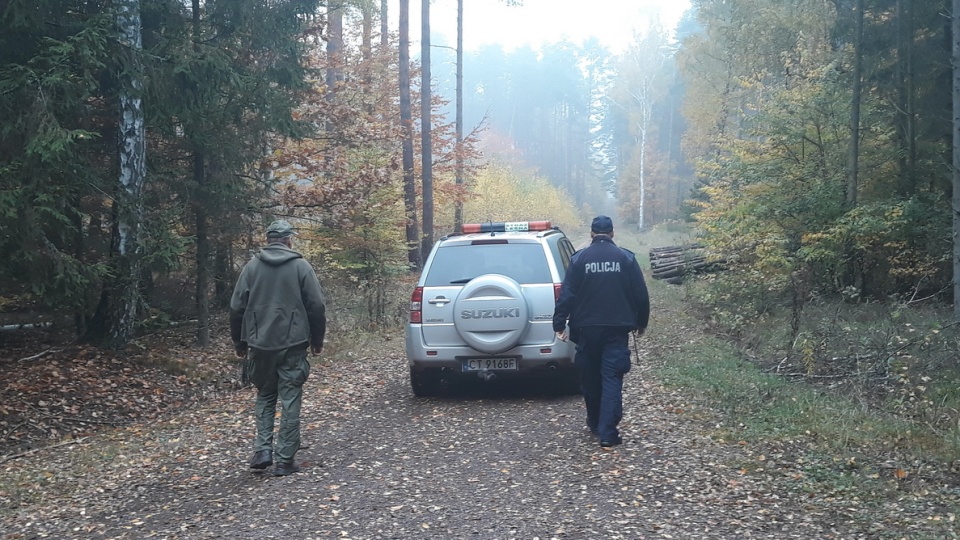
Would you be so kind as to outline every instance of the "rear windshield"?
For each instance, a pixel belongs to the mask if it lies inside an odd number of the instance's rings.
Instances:
[[[548,283],[552,282],[543,247],[535,243],[442,246],[436,251],[427,276],[424,281],[424,286],[441,286],[466,282],[480,275],[493,273],[505,275],[520,283]]]

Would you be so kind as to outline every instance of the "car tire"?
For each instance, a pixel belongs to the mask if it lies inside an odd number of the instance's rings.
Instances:
[[[430,397],[438,395],[440,390],[440,378],[435,374],[425,370],[417,370],[410,367],[410,381],[412,390],[415,396],[420,397]]]

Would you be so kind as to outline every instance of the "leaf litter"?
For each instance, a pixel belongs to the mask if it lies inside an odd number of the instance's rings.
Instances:
[[[28,363],[0,359],[3,462],[0,466],[0,539],[72,538],[457,538],[788,539],[956,538],[958,485],[943,485],[943,476],[902,467],[877,470],[877,481],[904,485],[891,499],[864,501],[855,490],[819,492],[815,475],[850,470],[850,460],[831,455],[811,462],[810,441],[747,444],[718,437],[715,427],[725,419],[679,391],[661,386],[652,375],[666,347],[701,331],[671,324],[665,312],[640,346],[640,362],[625,380],[624,445],[602,451],[584,425],[581,398],[558,394],[534,384],[467,384],[442,397],[418,400],[409,390],[401,340],[387,333],[373,344],[334,349],[332,356],[316,359],[304,395],[302,472],[280,479],[246,470],[253,433],[253,390],[236,384],[236,363],[224,338],[208,350],[191,347],[189,334],[169,332],[127,356],[113,357],[92,349],[71,346]]]

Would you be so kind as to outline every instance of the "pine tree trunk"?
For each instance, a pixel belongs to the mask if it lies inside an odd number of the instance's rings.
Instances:
[[[84,232],[83,215],[78,212],[73,215],[73,225],[75,230],[73,252],[75,258],[79,261],[83,261],[85,257],[87,250],[86,242]],[[74,319],[76,336],[81,337],[85,335],[87,330],[87,314],[88,306],[85,294],[84,299],[80,306],[75,310]],[[75,200],[72,205],[73,208],[81,208],[81,201]]]
[[[373,7],[368,4],[364,3],[361,7],[362,20],[361,25],[362,29],[361,34],[361,57],[366,63],[372,58]],[[369,75],[365,74],[365,80],[369,80]],[[366,70],[369,74],[369,66]]]
[[[381,52],[385,52],[389,44],[388,6],[388,0],[381,0],[380,9],[380,25],[381,29],[380,42]]]
[[[403,130],[402,155],[404,198],[406,217],[406,240],[408,248],[408,261],[411,271],[418,271],[420,267],[420,257],[419,232],[416,203],[416,190],[414,170],[413,131],[411,98],[410,91],[409,23],[409,0],[400,0],[399,9],[399,69],[400,111],[401,125]]]
[[[206,183],[205,158],[202,150],[195,150],[193,157],[193,173],[196,189],[193,199],[193,203],[195,212],[196,282],[195,300],[198,320],[197,331],[197,344],[202,347],[208,346],[210,342],[209,323],[210,315],[209,288],[211,271],[210,264],[210,245],[208,229],[208,219],[206,193],[207,188]],[[196,51],[201,35],[200,23],[201,21],[200,0],[192,0],[193,20],[193,37]]]
[[[328,27],[327,32],[328,37],[327,41],[326,50],[329,62],[327,69],[326,76],[327,95],[331,97],[335,94],[337,84],[343,80],[342,52],[343,48],[343,12],[344,8],[342,4],[338,2],[330,2],[327,8]]]
[[[863,52],[864,0],[856,0],[854,47],[854,62],[851,101],[850,134],[851,138],[849,147],[848,164],[848,180],[846,194],[846,202],[849,208],[857,206],[858,192],[859,160],[860,115],[862,88]]]
[[[425,260],[432,248],[434,235],[434,210],[432,164],[432,121],[431,114],[432,96],[431,79],[430,0],[422,0],[421,33],[421,138],[422,164],[423,232],[421,254],[421,261]]]
[[[861,115],[863,51],[864,0],[856,0],[854,40],[854,56],[852,82],[850,126],[850,141],[848,153],[848,174],[846,190],[846,204],[848,208],[856,208],[858,201],[859,149]],[[848,282],[858,290],[862,292],[863,286],[863,275],[860,255],[856,253],[853,246],[848,243],[845,247],[845,259],[848,263]]]
[[[914,12],[914,0],[903,0],[905,4],[905,10],[908,32],[911,38],[907,41],[906,58],[906,90],[907,94],[906,105],[907,127],[907,169],[912,189],[916,190],[916,183],[918,152],[917,140],[918,136],[917,127],[917,107],[916,96],[917,82],[914,57],[915,41],[913,35],[915,31]]]
[[[952,91],[953,123],[953,163],[952,186],[953,234],[953,312],[955,320],[960,321],[960,0],[953,0],[952,5],[953,16],[951,21],[952,41],[953,86]]]
[[[462,148],[464,123],[463,118],[463,0],[457,0],[458,11],[457,20],[456,76],[456,116],[455,120],[456,138],[456,146],[455,183],[458,188],[462,187],[464,183],[464,164]],[[455,202],[454,212],[455,230],[461,230],[463,223],[463,201],[459,194]]]
[[[910,0],[897,0],[897,95],[898,102],[896,127],[898,136],[898,193],[905,197],[911,195],[914,190],[914,173],[913,168],[915,156],[913,149],[915,145],[914,141],[913,98],[914,85],[912,69],[913,29]]]
[[[202,347],[208,346],[210,342],[209,324],[210,314],[209,289],[211,271],[210,264],[210,244],[208,228],[208,219],[205,201],[205,175],[204,158],[202,154],[198,153],[194,155],[194,177],[197,187],[194,203],[195,207],[196,229],[196,303],[198,321],[197,332],[197,344]]]
[[[231,271],[230,264],[232,257],[230,242],[225,240],[221,237],[217,244],[214,257],[214,291],[215,305],[218,310],[228,308],[234,279]]]

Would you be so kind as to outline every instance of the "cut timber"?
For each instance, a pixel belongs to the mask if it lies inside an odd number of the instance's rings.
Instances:
[[[652,248],[650,251],[651,258],[658,258],[662,257],[666,254],[679,254],[688,251],[704,249],[704,246],[700,244],[684,244],[686,245],[669,246],[657,248]]]
[[[705,250],[704,245],[692,243],[681,245],[652,248],[649,253],[652,275],[654,279],[662,279],[672,284],[681,284],[685,275],[719,271],[723,269],[723,265],[726,261],[722,259],[716,260],[711,260]]]
[[[659,268],[666,268],[684,264],[693,264],[701,262],[706,262],[707,258],[700,256],[702,257],[695,257],[687,259],[681,258],[676,258],[666,259],[659,261],[651,261],[651,268],[655,270]]]
[[[652,276],[656,279],[663,279],[681,276],[686,272],[700,273],[714,271],[716,270],[718,265],[721,261],[714,262],[702,262],[694,264],[680,264],[662,269],[654,272]]]

